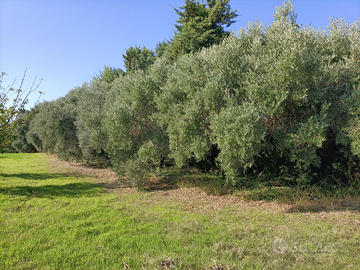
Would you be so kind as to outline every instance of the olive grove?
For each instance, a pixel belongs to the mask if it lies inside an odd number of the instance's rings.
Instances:
[[[89,160],[100,157],[107,157],[115,171],[132,179],[134,185],[140,187],[146,182],[147,172],[163,164],[175,164],[180,167],[193,162],[206,162],[221,171],[229,184],[235,184],[239,176],[260,177],[265,181],[276,177],[291,182],[312,183],[320,180],[331,181],[335,177],[347,182],[359,174],[360,134],[360,109],[359,105],[360,85],[360,20],[350,25],[339,19],[331,19],[327,30],[316,30],[310,26],[299,26],[296,22],[297,14],[290,0],[276,9],[273,22],[266,26],[258,21],[251,23],[237,34],[228,34],[219,42],[179,56],[174,60],[172,44],[164,46],[160,56],[144,69],[140,68],[110,76],[111,80],[103,80],[100,76],[92,81],[74,89],[65,97],[55,101],[38,104],[37,112],[30,121],[28,138],[39,151],[57,153],[60,158]]]

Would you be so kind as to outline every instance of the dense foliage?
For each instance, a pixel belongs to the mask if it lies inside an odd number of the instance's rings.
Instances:
[[[346,183],[359,173],[359,153],[360,109],[358,99],[360,92],[360,21],[350,25],[341,20],[331,20],[326,31],[317,31],[309,26],[301,27],[295,23],[297,15],[290,1],[276,9],[273,22],[266,27],[260,22],[250,23],[247,28],[214,43],[207,43],[183,53],[174,61],[172,51],[179,37],[175,35],[173,43],[158,43],[158,56],[146,49],[132,48],[126,58],[126,73],[108,68],[98,77],[80,87],[74,89],[64,98],[38,105],[37,112],[31,120],[27,137],[37,150],[57,153],[60,158],[92,160],[101,157],[110,160],[114,170],[132,180],[134,185],[140,187],[144,184],[148,171],[161,165],[174,164],[181,166],[188,164],[204,164],[204,170],[213,167],[222,172],[228,183],[236,183],[238,176],[257,177],[267,181],[276,178],[293,183],[340,180]],[[203,5],[193,1],[186,1],[185,12],[177,11],[180,16],[179,35],[185,32],[187,22],[194,26],[199,19],[189,19],[191,12],[207,14],[205,18],[217,10],[225,16],[215,18],[202,33],[206,35],[223,31],[220,24],[230,24],[236,13],[229,11],[228,1],[207,1],[208,9]],[[133,61],[130,52],[144,60],[146,65]],[[199,21],[199,28],[205,23],[205,19]]]

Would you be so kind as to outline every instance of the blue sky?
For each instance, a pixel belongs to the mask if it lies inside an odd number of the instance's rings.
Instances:
[[[46,93],[41,100],[53,100],[65,95],[68,91],[89,81],[95,76],[106,66],[124,69],[122,54],[131,46],[145,46],[150,49],[154,49],[157,43],[172,37],[177,16],[173,9],[184,5],[185,0],[8,0],[0,0],[0,72],[4,71],[8,74],[3,81],[3,87],[11,84],[16,77],[18,87],[26,67],[28,73],[22,90],[28,90],[36,76],[44,79],[38,90]],[[315,29],[320,28],[324,30],[329,23],[329,17],[338,18],[344,18],[346,22],[352,23],[360,18],[360,0],[292,0],[298,15],[297,23],[305,25],[311,24]],[[281,5],[284,0],[230,0],[230,6],[240,15],[235,23],[228,29],[237,32],[240,28],[245,27],[249,21],[254,21],[257,17],[262,23],[271,24],[275,7]],[[30,98],[30,104],[36,101],[37,97],[34,93]]]

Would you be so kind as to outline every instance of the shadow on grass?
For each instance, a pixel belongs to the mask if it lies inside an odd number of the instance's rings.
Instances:
[[[149,190],[165,190],[188,187],[189,188],[198,188],[208,194],[215,195],[225,195],[229,194],[233,192],[235,188],[230,185],[225,185],[225,180],[221,175],[214,173],[203,173],[199,170],[191,167],[183,168],[178,168],[174,166],[164,170],[161,176],[157,182],[153,183],[150,182],[150,186]]]
[[[87,196],[96,194],[101,192],[105,188],[105,184],[81,183],[70,183],[72,184],[60,185],[56,185],[32,186],[22,186],[12,187],[0,188],[0,193],[9,195],[33,197],[58,197],[58,196],[62,197],[66,197]]]
[[[242,199],[249,201],[271,201],[290,206],[286,212],[291,213],[309,213],[332,212],[347,211],[360,212],[360,196],[358,194],[352,194],[348,188],[343,188],[336,191],[335,190],[323,189],[312,187],[303,189],[299,189],[292,187],[287,187],[265,186],[266,187],[248,188],[239,189],[237,193]]]
[[[286,211],[290,213],[305,212],[314,213],[332,211],[338,212],[345,211],[360,212],[360,197],[358,192],[353,188],[344,188],[331,190],[324,188],[311,187],[303,189],[291,186],[280,186],[275,183],[269,183],[257,181],[252,181],[240,179],[242,184],[235,185],[227,184],[221,176],[213,173],[202,173],[194,169],[179,169],[173,168],[164,172],[165,177],[159,182],[160,186],[155,184],[151,190],[168,189],[179,187],[195,187],[200,189],[208,194],[215,195],[223,195],[232,194],[246,201],[253,201],[274,202],[290,206]]]
[[[67,175],[54,174],[44,173],[38,173],[40,174],[32,173],[27,173],[9,174],[4,174],[0,173],[0,178],[20,178],[24,180],[45,180],[57,178],[63,176],[69,176]]]
[[[167,176],[163,177],[151,177],[146,184],[144,190],[149,192],[161,190],[168,190],[177,189],[178,187],[176,183],[176,180],[170,177]]]
[[[360,212],[360,201],[359,197],[355,196],[347,196],[343,197],[324,197],[320,199],[305,199],[296,201],[296,197],[294,202],[291,206],[287,211],[289,213],[305,213],[336,212],[349,211],[356,212]]]
[[[330,206],[330,207],[326,205],[320,205],[316,203],[312,204],[313,203],[307,203],[305,207],[303,204],[302,206],[293,206],[285,212],[290,213],[311,213],[332,212],[340,212],[347,211],[356,212],[360,212],[360,207],[355,205],[349,204],[342,204],[336,201],[335,205]]]

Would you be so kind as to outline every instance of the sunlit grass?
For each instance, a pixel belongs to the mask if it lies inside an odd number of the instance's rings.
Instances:
[[[201,210],[198,201],[186,198],[182,201],[166,199],[166,192],[161,193],[112,190],[111,187],[94,179],[79,175],[50,172],[45,154],[8,154],[0,156],[0,269],[165,269],[170,266],[180,269],[359,269],[360,237],[356,221],[360,221],[358,212],[353,212],[353,216],[345,227],[338,216],[324,220],[306,217],[300,212],[292,213],[274,212],[254,208],[229,206],[218,210]],[[275,253],[272,246],[273,241],[278,238],[284,239],[289,245],[287,252],[280,254]],[[315,244],[322,244],[321,248],[315,249]]]

